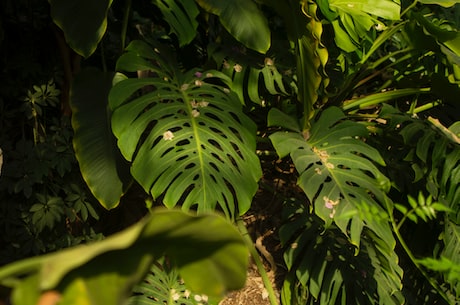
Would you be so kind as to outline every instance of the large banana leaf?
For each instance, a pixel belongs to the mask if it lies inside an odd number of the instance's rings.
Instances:
[[[117,206],[121,198],[132,179],[129,173],[129,168],[116,146],[116,140],[112,133],[110,126],[110,112],[108,108],[108,94],[111,87],[114,73],[105,73],[95,69],[88,69],[79,73],[73,83],[71,91],[72,123],[74,134],[73,143],[76,157],[78,161],[82,175],[92,193],[106,209],[111,209]]]
[[[102,38],[107,28],[107,13],[112,3],[112,0],[102,0],[98,1],[88,0],[70,0],[64,1],[52,0],[48,0],[50,4],[51,16],[56,25],[60,27],[63,31],[67,42],[74,51],[84,57],[90,56],[96,49],[99,42]]]
[[[378,151],[365,143],[357,137],[365,137],[368,133],[365,127],[358,123],[346,120],[344,114],[337,107],[329,107],[321,115],[318,120],[314,122],[308,134],[302,132],[300,126],[295,124],[295,120],[275,109],[271,110],[269,114],[269,126],[283,126],[292,132],[277,132],[269,136],[277,152],[280,157],[290,155],[300,176],[298,182],[312,204],[315,213],[329,225],[334,221],[344,234],[348,235],[352,243],[359,247],[362,229],[366,226],[376,233],[381,239],[386,241],[391,248],[395,243],[388,223],[385,219],[387,198],[384,192],[389,190],[390,184],[388,179],[377,168],[373,162],[383,165],[385,164]]]
[[[172,263],[177,266],[182,277],[194,292],[218,297],[222,297],[227,290],[238,289],[244,285],[248,260],[248,251],[237,229],[222,217],[215,215],[193,216],[180,211],[154,210],[151,215],[129,228],[102,241],[87,245],[82,245],[50,254],[19,261],[0,269],[0,284],[14,289],[12,298],[15,305],[24,305],[47,304],[46,298],[60,298],[60,304],[114,305],[123,304],[130,295],[134,285],[144,278],[153,261],[166,254]]]
[[[261,175],[260,165],[255,152],[255,136],[256,126],[242,111],[241,103],[236,95],[220,84],[231,81],[228,77],[217,71],[182,73],[174,68],[160,66],[161,77],[154,77],[142,79],[127,79],[116,84],[111,91],[109,97],[110,104],[114,111],[112,122],[113,131],[118,139],[118,145],[125,158],[132,162],[132,176],[155,198],[162,196],[163,203],[170,208],[180,203],[184,209],[190,209],[196,205],[199,212],[214,210],[218,206],[230,218],[247,211],[258,186],[257,182]],[[138,41],[131,44],[128,48],[130,58],[135,54],[139,54],[138,58],[145,57],[161,57],[162,55],[152,50],[148,54],[146,44]],[[138,69],[138,62],[122,59],[124,70]],[[152,61],[144,59],[145,67],[154,70],[160,69]],[[134,95],[143,88],[151,90],[139,96]],[[167,61],[159,59],[156,61],[168,66]]]
[[[218,16],[223,26],[239,41],[245,45],[245,46],[261,53],[265,53],[270,47],[271,41],[270,30],[268,26],[268,22],[262,12],[253,0],[228,0],[224,1],[218,0],[196,0],[201,7],[207,11]]]

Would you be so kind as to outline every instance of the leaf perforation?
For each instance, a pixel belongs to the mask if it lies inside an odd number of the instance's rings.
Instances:
[[[193,206],[201,213],[219,206],[230,219],[238,213],[244,213],[249,207],[251,200],[257,189],[257,181],[261,175],[260,164],[255,153],[255,124],[242,111],[242,105],[235,94],[222,85],[230,81],[225,75],[217,71],[198,73],[189,72],[182,74],[179,70],[175,70],[172,77],[166,81],[155,78],[120,81],[113,87],[111,106],[115,108],[112,120],[113,128],[121,150],[126,159],[132,161],[131,171],[136,180],[155,198],[161,198],[167,206],[172,207],[180,203],[186,209]],[[152,83],[156,91],[137,97],[131,94],[136,91]],[[236,184],[245,184],[237,192],[232,188]],[[208,82],[208,75],[212,80],[212,84]],[[128,66],[129,62],[125,60],[124,66]],[[161,56],[153,52],[153,56]],[[179,196],[183,192],[187,193],[183,196]],[[164,87],[162,81],[167,83]]]

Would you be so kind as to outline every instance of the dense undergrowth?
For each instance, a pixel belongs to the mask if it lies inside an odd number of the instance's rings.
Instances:
[[[130,296],[130,304],[216,304],[226,290],[239,288],[244,281],[248,251],[260,268],[260,257],[242,221],[249,214],[268,218],[259,193],[272,194],[277,214],[269,229],[278,234],[277,265],[282,271],[277,298],[268,280],[264,281],[271,304],[455,304],[459,298],[460,268],[460,194],[459,53],[459,6],[456,1],[287,1],[265,0],[254,1],[172,0],[138,1],[27,1],[3,1],[0,16],[1,95],[0,100],[0,147],[3,151],[0,184],[0,283],[15,304],[34,304],[43,297],[61,298],[61,304],[75,304],[80,294],[87,304],[115,304]],[[116,269],[119,260],[127,259],[127,268]],[[88,243],[86,256],[81,247],[71,247]],[[23,297],[25,291],[34,291],[29,298]],[[81,255],[81,262],[68,263]]]

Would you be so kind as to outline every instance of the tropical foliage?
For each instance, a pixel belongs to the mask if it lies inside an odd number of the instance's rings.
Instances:
[[[48,290],[55,291],[70,305],[80,290],[89,300],[95,286],[110,278],[113,284],[101,284],[109,292],[104,302],[115,304],[132,293],[131,304],[194,304],[201,301],[218,302],[206,295],[221,296],[227,290],[241,287],[248,249],[260,268],[260,261],[240,219],[250,208],[264,172],[256,152],[264,150],[292,163],[302,196],[282,199],[282,224],[279,230],[285,269],[280,300],[276,299],[269,281],[265,281],[271,303],[294,304],[454,304],[460,296],[460,188],[460,124],[457,116],[460,73],[460,1],[295,0],[221,1],[203,0],[107,1],[96,4],[74,0],[64,3],[49,1],[51,18],[63,34],[69,50],[85,58],[82,69],[73,80],[70,95],[74,151],[85,185],[69,184],[64,177],[72,168],[66,162],[49,165],[70,187],[51,187],[55,180],[49,179],[46,195],[33,188],[47,176],[36,169],[27,179],[15,179],[4,163],[10,193],[21,193],[36,200],[28,209],[30,222],[41,231],[55,227],[68,207],[81,216],[99,218],[95,210],[79,190],[86,187],[105,210],[116,209],[129,189],[138,184],[149,198],[148,209],[154,204],[184,211],[159,211],[120,234],[88,247],[95,250],[78,264],[69,264],[63,269],[50,269],[82,250],[77,248],[18,262],[0,269],[0,283],[14,288],[13,299],[17,304],[33,304]],[[43,123],[43,107],[56,107],[58,92],[52,81],[29,92],[25,104],[34,141],[17,143],[17,151],[28,150],[38,154],[50,138]],[[131,252],[137,255],[130,275],[109,263],[100,265],[102,277],[95,280],[92,265],[106,258],[129,257]],[[20,298],[25,288],[35,291],[27,300]],[[109,294],[116,285],[123,288],[123,295]],[[244,240],[228,222],[238,223]],[[117,44],[116,51],[111,54],[104,45]],[[95,69],[94,58],[102,60],[101,69]],[[145,245],[146,240],[155,244],[153,249]],[[209,213],[221,213],[227,220]],[[195,242],[204,250],[195,251]],[[212,270],[205,278],[203,269]]]

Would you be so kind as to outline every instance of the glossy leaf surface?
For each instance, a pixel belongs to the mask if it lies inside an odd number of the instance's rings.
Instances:
[[[49,0],[51,11],[51,16],[53,20],[63,31],[67,42],[73,50],[84,57],[89,57],[96,49],[99,42],[102,38],[107,28],[107,13],[112,3],[112,0],[103,0],[99,1],[87,0],[71,0],[65,1],[53,0]]]
[[[88,69],[80,73],[74,81],[71,92],[72,124],[75,133],[73,141],[76,157],[79,163],[82,175],[93,194],[106,209],[111,209],[117,206],[131,179],[128,166],[121,155],[116,145],[116,140],[112,133],[110,126],[110,112],[108,108],[108,94],[111,87],[114,73],[104,73],[95,69]]]
[[[158,67],[151,63],[151,69],[156,71],[160,68],[162,77],[156,77],[140,79],[128,79],[117,83],[111,91],[109,98],[111,106],[114,110],[112,125],[114,133],[118,139],[118,145],[125,158],[132,163],[132,175],[155,198],[162,196],[163,203],[170,208],[180,204],[187,210],[197,205],[198,212],[212,211],[218,206],[230,219],[249,210],[252,198],[258,187],[257,182],[261,175],[260,165],[255,152],[255,125],[242,111],[241,103],[235,94],[221,84],[232,82],[229,78],[217,71],[183,73],[172,67]],[[136,53],[143,57],[146,44],[139,42],[135,42],[128,47],[131,56]],[[131,99],[140,89],[151,87],[152,91]],[[124,69],[130,69],[129,60],[124,61]],[[147,56],[162,56],[152,50]],[[158,58],[158,62],[165,62]]]
[[[131,293],[132,287],[143,279],[153,261],[166,254],[176,266],[189,287],[197,293],[220,297],[228,290],[240,288],[245,282],[248,252],[243,240],[235,227],[220,216],[213,215],[193,216],[180,211],[154,210],[150,216],[129,228],[102,241],[87,245],[82,245],[55,253],[19,261],[0,269],[0,283],[13,288],[13,302],[18,305],[38,304],[38,299],[50,297],[50,291],[62,299],[60,304],[122,304]],[[29,292],[23,295],[24,290]]]

